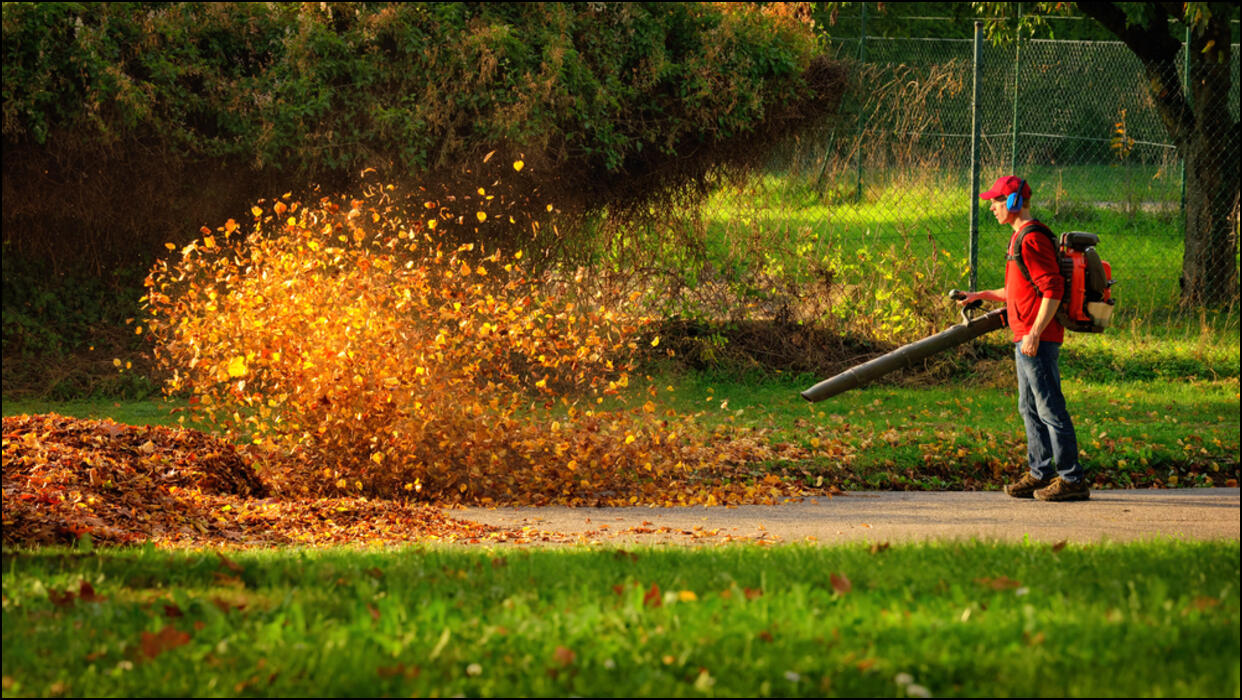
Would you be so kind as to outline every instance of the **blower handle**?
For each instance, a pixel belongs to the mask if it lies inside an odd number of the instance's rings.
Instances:
[[[965,325],[969,325],[974,317],[966,312],[979,309],[982,305],[983,299],[977,299],[964,305],[961,310],[961,316]],[[967,297],[967,292],[955,289],[948,292],[948,296],[955,301],[959,301]]]

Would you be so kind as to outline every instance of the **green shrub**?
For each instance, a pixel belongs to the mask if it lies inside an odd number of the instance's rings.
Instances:
[[[696,3],[610,4],[444,3],[275,5],[247,3],[145,5],[133,3],[79,5],[10,3],[4,7],[4,134],[6,142],[43,144],[85,155],[102,147],[160,149],[163,157],[190,162],[203,158],[236,157],[257,168],[272,167],[305,175],[352,174],[372,166],[402,177],[458,167],[501,145],[526,152],[528,160],[592,178],[590,189],[615,187],[641,173],[660,181],[676,157],[711,163],[720,154],[702,151],[777,123],[783,128],[836,106],[842,74],[819,59],[811,25],[773,8]]]

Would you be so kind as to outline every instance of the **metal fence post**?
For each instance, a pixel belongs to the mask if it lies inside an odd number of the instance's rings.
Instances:
[[[1184,98],[1189,102],[1190,98],[1189,67],[1190,63],[1189,58],[1191,39],[1191,30],[1188,23],[1185,32],[1185,38],[1183,48],[1183,61],[1181,81]],[[1179,147],[1181,167],[1181,184],[1179,218],[1184,233],[1186,218],[1186,168],[1185,155]]]
[[[969,289],[977,292],[978,272],[977,266],[978,256],[979,180],[980,171],[979,156],[980,137],[979,98],[982,56],[982,21],[975,21],[974,26],[973,59],[973,81],[971,111],[971,176],[969,250]]]
[[[1020,79],[1021,9],[1022,3],[1015,3],[1015,44],[1013,68],[1014,72],[1014,78],[1013,87],[1014,91],[1013,100],[1012,129],[1010,167],[1010,174],[1017,174],[1018,132],[1019,99]]]
[[[861,160],[864,117],[864,104],[860,104],[859,111],[857,133],[858,144],[856,154],[856,202],[861,202],[862,196],[862,165]],[[860,33],[858,59],[860,63],[865,63],[866,59],[867,19],[867,2],[860,3],[861,10]]]

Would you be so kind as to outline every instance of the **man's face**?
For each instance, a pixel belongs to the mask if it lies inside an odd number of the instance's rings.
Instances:
[[[1008,210],[1006,205],[1007,197],[999,197],[991,200],[990,209],[1000,224],[1008,224],[1012,222],[1016,214]]]

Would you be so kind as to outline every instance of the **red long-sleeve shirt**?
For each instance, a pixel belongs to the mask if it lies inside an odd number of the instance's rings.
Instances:
[[[1005,291],[1008,325],[1012,329],[1014,342],[1020,341],[1032,329],[1043,298],[1062,299],[1064,292],[1064,281],[1059,268],[1056,247],[1049,237],[1035,230],[1029,230],[1031,221],[1026,227],[1028,231],[1023,238],[1021,256],[1033,281],[1034,287],[1024,276],[1016,261],[1011,259],[1007,263],[1005,279]],[[1040,342],[1063,342],[1064,327],[1053,318],[1040,336]],[[1016,231],[1009,242],[1008,254],[1012,257],[1018,236]]]

